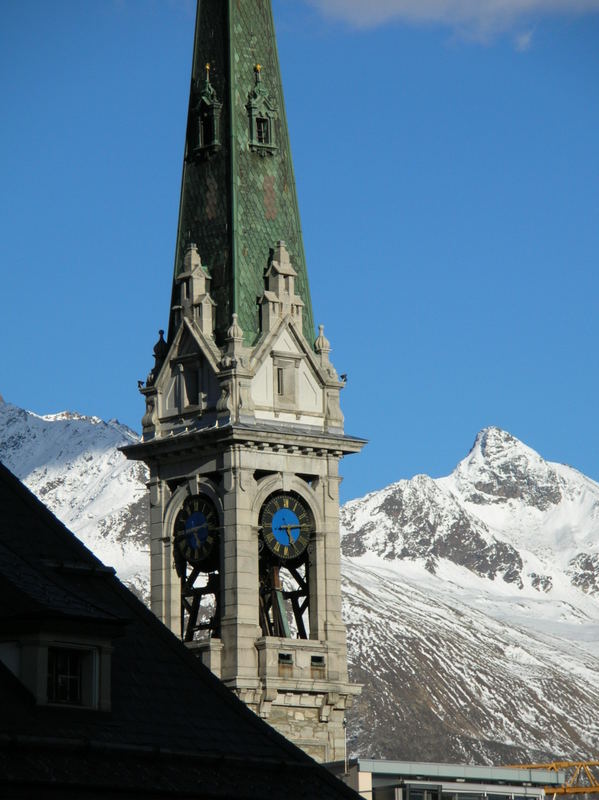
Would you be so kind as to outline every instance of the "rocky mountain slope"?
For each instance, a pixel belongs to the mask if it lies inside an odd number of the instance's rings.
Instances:
[[[344,605],[348,627],[352,678],[364,684],[363,694],[348,717],[352,751],[363,756],[485,763],[597,755],[599,740],[599,486],[571,468],[550,463],[505,432],[491,428],[480,433],[471,452],[449,477],[436,480],[420,475],[351,502],[342,509]],[[147,598],[149,565],[146,525],[145,473],[143,467],[126,461],[116,448],[136,439],[136,434],[120,424],[68,413],[41,417],[0,402],[0,459],[26,482],[39,497],[106,562],[115,566],[121,578]]]

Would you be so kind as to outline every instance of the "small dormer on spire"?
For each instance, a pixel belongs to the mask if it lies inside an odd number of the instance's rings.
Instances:
[[[195,243],[191,242],[187,245],[184,257],[183,270],[176,278],[178,293],[178,303],[173,307],[177,328],[185,317],[191,321],[207,336],[212,336],[214,329],[214,316],[213,311],[215,304],[210,295],[210,286],[211,278],[202,264],[199,252]]]
[[[272,330],[277,323],[289,315],[294,326],[298,332],[302,334],[302,313],[304,304],[300,296],[295,293],[295,280],[298,274],[293,267],[284,241],[279,241],[273,250],[270,262],[265,273],[266,290],[259,302],[261,309],[261,325],[263,333]]]
[[[255,84],[249,94],[247,107],[249,118],[249,145],[251,150],[261,155],[273,155],[277,149],[275,137],[275,121],[277,117],[277,104],[270,96],[261,78],[262,70],[261,64],[256,64],[254,68]]]
[[[192,145],[192,151],[189,155],[196,157],[207,156],[221,149],[220,134],[220,121],[222,105],[210,80],[212,65],[206,62],[204,81],[198,79],[192,87],[192,103],[189,123],[192,129],[189,133],[190,141]]]

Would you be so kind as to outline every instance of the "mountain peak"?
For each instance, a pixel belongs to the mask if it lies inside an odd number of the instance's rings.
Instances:
[[[543,460],[539,454],[511,434],[497,427],[488,427],[479,432],[472,448],[464,460],[460,462],[451,477],[456,488],[466,501],[475,504],[505,504],[511,501],[518,501],[543,511],[562,500],[561,482],[554,466]]]
[[[496,466],[508,460],[525,459],[531,463],[545,463],[539,454],[516,437],[507,431],[495,426],[490,426],[482,429],[477,435],[471,449],[466,457],[461,463],[483,462],[490,466]]]
[[[489,426],[482,429],[477,435],[472,449],[478,447],[485,451],[487,448],[506,447],[521,445],[524,446],[522,442],[508,432],[496,426]]]
[[[352,556],[372,555],[390,561],[419,561],[431,574],[450,562],[479,576],[493,580],[497,577],[521,589],[527,587],[546,592],[557,582],[586,587],[588,591],[595,591],[594,566],[598,548],[593,545],[599,523],[599,487],[575,471],[546,461],[536,452],[508,432],[494,426],[480,431],[471,450],[449,477],[434,479],[421,475],[397,483],[346,505],[341,512],[344,554]],[[563,564],[570,564],[566,574]]]

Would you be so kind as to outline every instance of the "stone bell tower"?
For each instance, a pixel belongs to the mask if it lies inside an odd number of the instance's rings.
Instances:
[[[155,364],[141,390],[146,403],[141,444],[124,448],[127,457],[144,461],[150,469],[151,609],[252,709],[319,761],[343,758],[345,710],[360,688],[348,682],[345,627],[341,615],[338,466],[343,455],[360,451],[365,441],[345,435],[338,397],[343,386],[330,360],[330,347],[322,327],[315,337],[270,0],[199,0],[169,327],[166,342],[162,331],[154,350]]]

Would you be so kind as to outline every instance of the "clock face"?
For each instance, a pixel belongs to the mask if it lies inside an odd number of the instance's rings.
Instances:
[[[211,555],[215,548],[219,527],[218,515],[215,506],[208,498],[198,495],[187,497],[176,517],[174,527],[174,543],[180,555],[188,562],[195,565],[200,565]]]
[[[315,527],[312,513],[306,502],[297,494],[293,492],[278,492],[270,496],[264,504],[260,512],[259,523],[262,533],[263,541],[274,556],[285,561],[296,558],[303,553],[308,544]]]

